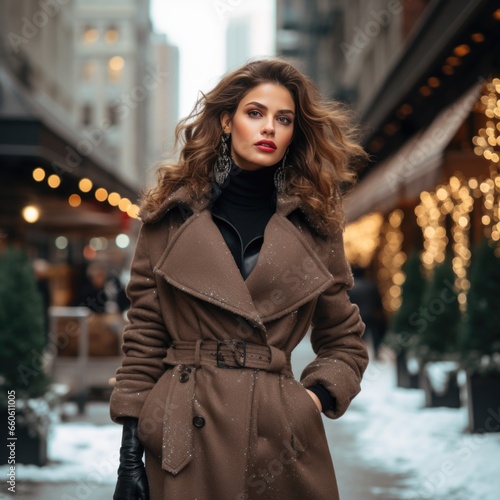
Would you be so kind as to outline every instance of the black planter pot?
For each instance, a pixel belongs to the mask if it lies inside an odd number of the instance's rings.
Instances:
[[[27,464],[41,466],[47,464],[47,440],[48,430],[44,430],[41,434],[33,434],[26,426],[18,424],[20,419],[16,418],[15,441],[8,441],[7,429],[7,425],[3,425],[2,438],[2,442],[8,444],[15,443],[15,464]],[[0,465],[6,465],[10,456],[10,448],[4,446],[5,450],[0,457]],[[7,411],[3,409],[0,413],[3,422],[7,422]]]
[[[404,388],[416,389],[420,388],[419,373],[414,374],[409,372],[407,365],[406,351],[402,351],[397,354],[396,359],[397,381],[397,387]]]
[[[472,372],[467,372],[467,399],[468,417],[469,423],[468,428],[469,432],[477,433],[494,432],[500,432],[500,373],[489,373],[483,374]]]
[[[442,392],[437,392],[433,387],[429,378],[427,371],[424,369],[422,373],[421,385],[425,392],[425,406],[428,408],[444,407],[451,408],[460,408],[461,406],[460,388],[458,384],[456,371],[450,374],[445,390]]]

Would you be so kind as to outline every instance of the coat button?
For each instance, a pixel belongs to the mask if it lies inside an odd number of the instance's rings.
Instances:
[[[186,372],[182,372],[179,377],[180,382],[183,383],[187,382],[189,379],[189,374]]]
[[[193,419],[193,425],[198,428],[202,428],[205,424],[205,420],[203,417],[199,416],[195,416]]]

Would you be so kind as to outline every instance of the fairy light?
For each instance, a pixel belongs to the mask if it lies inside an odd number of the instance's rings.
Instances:
[[[126,198],[121,198],[118,204],[118,208],[123,212],[127,212],[128,210],[132,204],[130,200]]]
[[[33,178],[35,181],[40,182],[45,178],[46,174],[44,169],[40,167],[38,167],[34,169],[32,173]]]
[[[452,213],[452,218],[454,222],[451,230],[453,241],[453,259],[452,263],[455,276],[455,286],[458,291],[458,301],[463,312],[466,307],[466,293],[470,285],[467,276],[471,257],[469,236],[470,228],[470,215],[474,206],[474,200],[471,194],[468,180],[462,179],[460,187],[456,191],[456,195],[457,202],[454,207]]]
[[[132,218],[137,219],[138,219],[139,215],[139,208],[136,204],[132,204],[127,210],[127,215]]]
[[[449,242],[452,250],[452,264],[455,276],[455,285],[458,292],[458,301],[463,312],[467,307],[467,293],[470,287],[468,272],[471,260],[470,239],[471,214],[475,205],[482,211],[481,220],[485,237],[495,242],[500,242],[500,79],[494,78],[485,85],[485,90],[478,104],[478,108],[483,111],[486,117],[485,126],[479,130],[473,141],[475,154],[483,157],[490,162],[490,175],[486,178],[464,178],[458,174],[451,176],[447,182],[437,186],[433,192],[421,192],[420,202],[415,209],[417,223],[422,231],[424,242],[424,250],[421,255],[422,264],[429,276],[436,265],[444,260]],[[445,222],[448,217],[451,223],[449,235],[447,235]]]
[[[435,192],[422,192],[420,197],[421,203],[416,207],[415,212],[417,216],[417,223],[422,231],[424,242],[424,250],[421,256],[423,266],[429,276],[436,264],[444,261],[446,248],[448,241],[444,227],[444,223],[445,215],[450,212],[453,205],[450,201],[450,191],[448,186],[438,186]]]
[[[106,201],[108,197],[108,193],[106,189],[101,187],[97,189],[96,190],[94,194],[95,198],[99,201],[102,202]]]
[[[447,183],[437,186],[434,192],[422,192],[421,197],[421,202],[415,209],[415,213],[424,238],[424,248],[421,259],[429,278],[436,264],[444,261],[449,243],[451,244],[453,258],[452,263],[455,276],[455,285],[459,294],[457,298],[463,311],[466,306],[466,293],[470,285],[467,276],[467,271],[470,264],[471,255],[469,238],[470,224],[470,215],[474,206],[473,190],[479,186],[477,179],[467,180],[456,176],[451,176]],[[451,243],[447,238],[445,222],[447,217],[451,217]]]
[[[367,267],[372,260],[373,255],[379,244],[380,236],[380,231],[383,221],[383,216],[379,213],[371,213],[347,225],[344,235],[344,244],[347,260],[351,263],[363,267]]]
[[[406,260],[406,255],[402,250],[402,245],[404,236],[401,230],[401,224],[404,216],[401,210],[397,209],[389,214],[386,222],[382,225],[380,238],[381,242],[381,248],[378,254],[378,258],[380,266],[377,276],[384,309],[390,313],[398,309],[401,304],[401,287],[405,280],[405,276],[402,270],[402,266]]]
[[[48,177],[47,182],[50,187],[54,189],[58,187],[61,183],[61,179],[58,175],[54,174],[53,174]]]
[[[482,96],[480,99],[480,108],[487,119],[485,127],[480,129],[477,135],[473,137],[472,141],[474,145],[474,151],[477,156],[482,156],[487,160],[496,164],[500,163],[500,79],[494,78],[485,84],[485,88]]]
[[[493,163],[490,166],[490,178],[483,180],[480,186],[480,189],[482,201],[482,210],[483,214],[481,218],[481,222],[483,226],[483,230],[485,237],[490,239],[496,242],[500,240],[500,176],[499,167]]]
[[[121,199],[121,196],[116,192],[111,192],[108,196],[107,201],[108,199],[108,203],[112,206],[118,206]]]
[[[90,179],[86,178],[82,178],[79,182],[79,188],[82,192],[86,193],[90,191],[92,189],[93,185],[92,181]]]

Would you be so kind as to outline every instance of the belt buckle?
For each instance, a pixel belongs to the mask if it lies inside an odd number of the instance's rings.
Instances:
[[[231,340],[217,340],[217,348],[216,352],[217,366],[220,368],[244,368],[246,365],[246,341],[230,339]],[[224,356],[221,350],[221,345],[226,345],[230,350],[237,365],[238,366],[233,366],[226,364]],[[241,351],[237,348],[241,345]]]

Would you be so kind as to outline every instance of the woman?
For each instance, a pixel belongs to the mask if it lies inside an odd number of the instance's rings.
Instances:
[[[124,337],[124,358],[111,399],[111,419],[124,425],[115,500],[147,498],[151,500],[338,499],[337,485],[320,412],[333,419],[341,416],[360,389],[360,381],[368,359],[361,336],[364,329],[357,306],[350,304],[346,291],[354,282],[343,252],[340,184],[354,180],[348,164],[365,153],[352,139],[345,112],[333,103],[323,103],[312,82],[290,65],[277,59],[252,62],[225,76],[212,91],[202,96],[191,115],[177,126],[177,137],[185,140],[178,165],[160,167],[157,186],[144,197],[141,212],[143,224],[137,244],[128,291],[132,304]],[[303,370],[300,384],[292,376],[290,354],[307,332],[312,322],[311,342],[318,357]],[[141,460],[145,448],[145,469]]]

